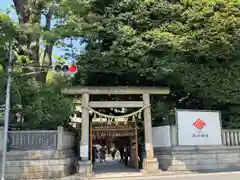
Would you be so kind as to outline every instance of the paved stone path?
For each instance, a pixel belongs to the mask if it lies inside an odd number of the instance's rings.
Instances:
[[[94,177],[98,178],[103,177],[114,177],[118,176],[122,177],[127,176],[139,176],[144,175],[135,169],[136,168],[127,167],[122,163],[116,160],[109,160],[109,159],[105,162],[101,162],[103,163],[96,162],[93,167]]]

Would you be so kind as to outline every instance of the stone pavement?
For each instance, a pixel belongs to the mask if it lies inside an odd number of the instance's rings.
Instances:
[[[107,161],[102,163],[96,162],[93,166],[94,177],[98,178],[99,177],[110,177],[118,175],[119,176],[137,176],[142,175],[141,173],[134,168],[130,167],[126,167],[124,164],[119,162],[120,161],[107,159]]]
[[[107,162],[103,162],[103,163],[96,162],[93,167],[93,173],[94,171],[93,177],[92,177],[88,179],[94,180],[107,179],[128,178],[132,179],[144,177],[150,177],[158,175],[159,174],[155,174],[149,175],[142,173],[144,172],[139,171],[134,168],[130,167],[126,167],[124,164],[114,160],[108,159]],[[173,172],[162,172],[160,171],[159,175],[167,175],[176,174]]]

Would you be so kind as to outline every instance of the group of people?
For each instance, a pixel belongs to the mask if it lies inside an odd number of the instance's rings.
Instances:
[[[110,149],[110,153],[113,161],[114,159],[115,161],[116,156],[119,156],[120,154],[120,162],[124,162],[124,163],[127,167],[128,163],[129,155],[130,155],[128,146],[126,144],[126,146],[118,148],[117,148],[114,146],[113,145]],[[101,145],[93,145],[92,150],[92,163],[94,164],[98,159],[100,163],[107,161],[106,160],[106,156],[108,148],[104,145],[100,146]]]
[[[92,151],[92,163],[94,164],[96,160],[99,160],[101,164],[103,161],[106,161],[106,157],[107,147],[105,146],[93,146],[92,149],[93,153]]]

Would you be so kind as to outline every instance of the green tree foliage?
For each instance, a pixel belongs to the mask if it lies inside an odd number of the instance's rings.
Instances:
[[[61,1],[55,0],[47,0],[49,1],[41,0],[34,0],[36,1],[28,0],[13,0],[14,7],[16,12],[18,16],[18,20],[19,26],[18,33],[16,37],[18,44],[16,52],[20,58],[18,64],[28,64],[40,67],[41,70],[45,70],[47,72],[36,73],[35,78],[40,82],[45,83],[48,69],[47,70],[46,66],[52,66],[52,55],[53,47],[61,42],[62,39],[69,37],[69,34],[63,33],[66,30],[61,28],[62,21],[57,17],[62,17],[58,15]],[[62,46],[65,43],[61,43]]]
[[[11,19],[7,14],[3,13],[0,12],[0,39],[1,39],[0,42],[1,47],[3,47],[6,43],[6,42],[10,41],[12,37],[14,34],[14,29],[15,31],[14,24]]]
[[[170,95],[165,97],[156,97],[152,99],[154,108],[153,113],[155,119],[161,119],[162,124],[174,123],[174,108],[209,109],[218,109],[222,111],[224,127],[240,127],[240,100],[240,36],[240,0],[118,0],[107,0],[101,1],[97,0],[83,1],[64,0],[60,1],[51,0],[47,1],[41,0],[34,1],[26,0],[13,0],[15,8],[19,18],[19,25],[16,38],[16,55],[29,59],[29,63],[40,66],[45,65],[51,65],[52,51],[53,46],[58,44],[65,48],[69,47],[60,40],[67,38],[77,38],[86,44],[85,52],[77,57],[82,68],[79,74],[75,78],[72,84],[107,85],[144,85],[169,86],[172,91]],[[55,107],[66,107],[61,113],[68,112],[70,105],[55,89],[53,84],[49,85],[53,76],[49,75],[50,79],[46,82],[47,72],[33,78],[21,78],[15,81],[16,85],[14,92],[18,92],[15,100],[24,105],[23,112],[28,122],[33,118],[37,119],[30,123],[35,127],[42,127],[43,122],[55,122],[59,117],[56,113],[60,113]],[[43,54],[40,50],[41,40],[45,43]],[[41,16],[45,17],[46,23],[41,25]],[[55,18],[56,24],[52,27],[51,22]],[[53,106],[49,104],[50,99],[54,101]],[[50,98],[56,92],[55,100]],[[59,106],[54,104],[59,101]],[[60,106],[61,102],[66,105]]]
[[[13,127],[23,129],[56,129],[58,125],[67,126],[69,117],[72,113],[73,109],[72,99],[63,95],[60,91],[62,87],[66,87],[67,83],[64,79],[59,76],[55,77],[56,81],[52,81],[44,84],[40,83],[33,78],[25,77],[20,77],[15,75],[12,82],[11,105],[11,112],[13,115],[11,118],[11,123]],[[17,111],[22,115],[23,121],[17,122],[14,115]]]
[[[98,84],[103,81],[106,84],[131,84],[129,85],[140,84],[144,85],[151,80],[153,85],[167,85],[171,87],[172,93],[170,97],[164,99],[165,106],[170,108],[168,112],[172,112],[172,107],[181,108],[204,109],[222,109],[225,121],[223,126],[227,126],[235,121],[235,127],[240,127],[240,118],[239,111],[240,89],[240,66],[239,62],[240,56],[240,2],[236,0],[140,0],[133,1],[129,0],[114,1],[112,0],[103,1],[91,0],[93,1],[82,1],[73,4],[69,4],[67,9],[61,13],[67,16],[65,28],[70,24],[81,33],[83,40],[87,43],[86,52],[79,56],[79,63],[86,71],[76,78],[76,83]],[[106,70],[114,72],[111,74],[103,75],[101,80],[96,81],[96,75],[102,76],[100,72]],[[122,71],[133,72],[124,77],[118,74],[118,78],[109,78],[116,76],[117,73]],[[146,80],[139,82],[132,82],[136,75]],[[88,69],[100,71],[94,74],[94,72],[87,73]],[[77,7],[81,7],[78,11]]]
[[[36,65],[41,65],[35,63],[35,59],[31,55],[32,52],[28,52],[29,48],[27,48],[29,41],[24,38],[38,34],[40,32],[32,30],[34,23],[27,24],[21,16],[25,14],[19,14],[19,24],[14,24],[7,14],[1,13],[0,16],[1,29],[0,34],[0,50],[1,62],[0,81],[0,103],[5,104],[6,81],[7,75],[5,68],[7,64],[7,59],[8,45],[10,41],[14,44],[13,51],[14,56],[12,85],[11,100],[11,113],[10,120],[11,126],[22,129],[55,129],[59,125],[67,125],[69,117],[72,113],[72,102],[71,98],[66,97],[59,91],[68,83],[63,77],[49,72],[47,82],[45,77],[43,79],[39,78],[37,73],[26,76],[24,74],[30,71],[39,71],[43,69],[39,68],[30,70],[25,68],[25,65],[29,64]],[[47,44],[43,49],[39,49],[39,56],[46,60],[46,50],[49,46]],[[16,114],[18,111],[22,116],[22,121],[17,121]],[[30,13],[30,16],[35,16],[39,9]],[[29,8],[30,4],[25,1],[24,8]],[[33,41],[38,42],[37,47],[40,44],[39,39],[33,39]],[[24,4],[17,4],[16,8],[23,5]],[[36,46],[29,50],[36,50]],[[39,34],[43,37],[42,33]],[[20,9],[16,9],[17,12]],[[24,11],[23,13],[28,13]]]
[[[44,87],[43,87],[39,90],[35,100],[28,103],[24,110],[26,122],[29,127],[39,129],[56,129],[56,127],[60,125],[65,126],[67,125],[68,121],[73,109],[72,104],[72,100],[69,98],[64,97],[60,92],[58,88],[56,89],[52,86],[45,85]]]
[[[9,43],[9,42],[13,40],[12,37],[13,37],[15,33],[15,29],[14,24],[11,19],[7,14],[3,13],[0,12],[0,72],[4,71],[3,70],[4,61],[6,58],[7,54],[7,50],[6,50]]]

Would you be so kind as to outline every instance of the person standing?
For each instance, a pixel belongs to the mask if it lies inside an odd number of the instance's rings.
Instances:
[[[125,166],[128,166],[128,162],[129,152],[127,144],[124,149],[124,160]]]
[[[96,154],[97,149],[94,145],[92,148],[92,164],[96,163],[95,162]]]
[[[139,141],[138,144],[138,150],[139,164],[139,168],[141,169],[142,168],[143,156],[142,145]]]

